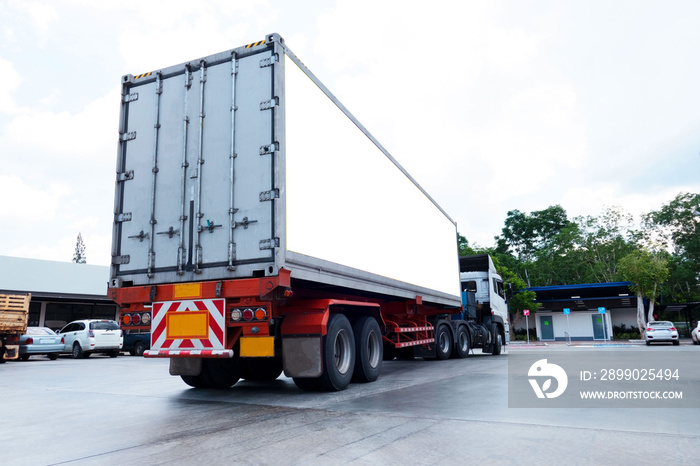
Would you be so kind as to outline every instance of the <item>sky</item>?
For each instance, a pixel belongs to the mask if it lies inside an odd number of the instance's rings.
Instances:
[[[88,264],[109,265],[110,255],[121,75],[144,73],[262,40],[272,31],[281,34],[287,45],[443,208],[472,245],[492,246],[510,209],[530,213],[559,203],[570,216],[599,215],[605,207],[618,206],[635,215],[658,209],[681,192],[700,192],[700,27],[700,2],[677,0],[486,1],[462,0],[431,3],[408,0],[245,0],[152,1],[82,0],[0,0],[0,255],[64,261],[72,260],[78,232],[83,236]]]

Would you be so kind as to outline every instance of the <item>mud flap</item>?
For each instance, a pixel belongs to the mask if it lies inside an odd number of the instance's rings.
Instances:
[[[4,355],[1,356],[6,360],[15,360],[19,358],[19,345],[5,345],[4,348]]]
[[[202,358],[170,358],[169,374],[173,376],[197,376],[200,374],[202,366]]]
[[[299,378],[311,378],[320,377],[323,371],[322,366],[322,336],[312,336],[310,337],[293,337],[283,338],[282,342],[283,350],[283,364],[285,376]]]

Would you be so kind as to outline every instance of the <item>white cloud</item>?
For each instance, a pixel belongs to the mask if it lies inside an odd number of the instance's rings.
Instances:
[[[59,157],[75,158],[86,157],[103,157],[114,152],[118,138],[117,126],[119,107],[119,90],[115,88],[112,92],[91,102],[77,114],[72,114],[66,111],[55,113],[47,111],[25,109],[7,124],[3,136],[4,144],[54,158]]]
[[[63,199],[70,195],[71,191],[68,186],[60,184],[53,184],[46,187],[36,187],[16,175],[0,175],[0,198],[4,200],[0,204],[0,216],[3,220],[3,229],[19,228],[53,219],[60,208]]]
[[[2,85],[0,85],[0,112],[7,113],[12,113],[16,111],[17,107],[14,97],[14,93],[20,85],[22,81],[21,77],[14,67],[13,63],[0,57],[0,76],[2,76]]]

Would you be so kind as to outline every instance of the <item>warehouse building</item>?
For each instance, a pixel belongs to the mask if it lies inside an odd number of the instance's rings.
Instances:
[[[106,296],[109,276],[109,266],[102,266],[12,257],[0,255],[0,294],[21,294],[32,293],[29,312],[29,326],[44,326],[54,329],[59,329],[65,324],[74,320],[93,318],[118,320],[118,310],[116,304]]]

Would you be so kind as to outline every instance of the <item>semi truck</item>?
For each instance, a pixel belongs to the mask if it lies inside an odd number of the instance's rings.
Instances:
[[[260,41],[178,65],[122,78],[110,276],[108,295],[119,305],[122,330],[131,333],[150,333],[149,358],[169,358],[169,372],[194,388],[229,388],[239,380],[275,380],[282,372],[304,390],[343,390],[351,381],[372,382],[379,377],[383,360],[399,355],[437,359],[467,356],[474,347],[498,355],[508,330],[506,314],[470,314],[462,309],[456,223],[288,47],[281,35],[271,34]]]
[[[31,299],[31,294],[0,294],[0,363],[4,363],[7,360],[16,360],[19,356],[19,345],[20,337],[25,333],[27,328],[29,304]]]

